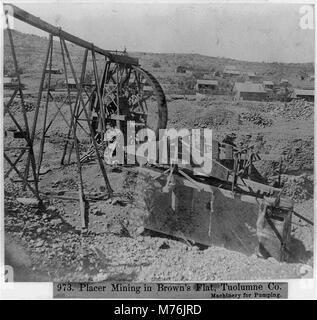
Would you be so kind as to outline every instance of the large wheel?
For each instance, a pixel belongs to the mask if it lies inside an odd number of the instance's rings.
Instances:
[[[102,92],[106,117],[106,122],[105,127],[109,126],[114,127],[120,127],[121,130],[125,130],[127,121],[134,121],[136,125],[136,130],[143,128],[148,128],[154,131],[158,135],[159,129],[166,129],[167,121],[167,110],[166,99],[162,88],[154,76],[147,71],[139,67],[116,64],[112,64],[107,62],[101,85]],[[100,107],[91,107],[97,111],[100,122]]]
[[[165,129],[167,124],[167,107],[165,95],[162,88],[159,83],[154,76],[147,71],[139,67],[133,67],[134,73],[132,79],[138,86],[138,94],[140,95],[139,102],[136,100],[137,109],[147,114],[146,119],[145,126],[153,130],[157,133],[159,129]],[[130,113],[133,113],[132,109]]]

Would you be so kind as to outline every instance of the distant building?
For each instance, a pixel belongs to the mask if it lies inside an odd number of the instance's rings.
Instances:
[[[254,72],[250,71],[246,73],[246,74],[250,80],[254,80],[258,79],[258,77]]]
[[[236,82],[233,89],[234,96],[235,100],[239,101],[240,100],[261,101],[266,100],[267,96],[267,94],[262,84],[258,84],[249,82],[243,82],[245,83],[240,82]]]
[[[237,77],[241,75],[240,71],[237,71],[232,70],[228,71],[224,71],[223,73],[224,77]]]
[[[17,89],[19,85],[18,78],[16,77],[10,77],[4,76],[3,79],[3,85],[4,89],[7,89],[12,90]],[[25,87],[25,85],[23,84],[21,84],[21,88],[24,89]]]
[[[76,82],[74,78],[69,78],[67,82],[65,81],[67,80],[64,80],[64,84],[66,87],[67,85],[69,89],[77,89]]]
[[[237,71],[237,70],[236,66],[232,65],[227,65],[224,67],[224,71],[228,71],[232,70],[233,71]]]
[[[187,70],[186,67],[182,66],[177,66],[175,72],[178,73],[186,73]]]
[[[214,91],[218,88],[218,82],[217,80],[213,80],[201,79],[202,80],[197,80],[195,87],[195,90],[200,93],[210,93]]]
[[[57,74],[61,74],[64,72],[60,69],[55,68],[51,68],[51,71],[49,68],[45,70],[46,73]]]
[[[314,90],[312,89],[294,89],[294,91],[292,95],[292,98],[297,99],[303,99],[307,101],[313,102],[314,100]]]
[[[289,83],[290,82],[286,79],[281,79],[280,84],[281,85],[288,85]]]
[[[265,80],[264,82],[263,80],[263,85],[265,89],[272,89],[274,88],[274,84],[273,81],[271,81]]]
[[[240,76],[241,74],[241,72],[237,70],[235,66],[225,66],[223,73],[224,76],[227,77],[231,77]]]
[[[203,77],[204,80],[211,80],[212,79],[212,75],[208,74],[204,74]]]
[[[3,79],[3,84],[6,85],[11,84],[17,82],[17,78],[4,76]]]
[[[56,84],[56,87],[60,87],[60,85],[58,83],[62,80],[62,90],[64,87],[64,89],[68,87],[69,89],[73,90],[77,90],[76,82],[74,78],[68,78],[66,83],[66,79],[64,80],[62,79],[58,80]],[[90,82],[84,82],[83,81],[82,86],[87,87],[94,87],[95,85],[95,80],[91,80]]]

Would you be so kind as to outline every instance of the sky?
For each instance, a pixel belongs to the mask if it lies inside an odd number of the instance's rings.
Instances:
[[[248,61],[271,62],[314,62],[314,30],[307,29],[303,30],[299,24],[301,16],[300,11],[301,5],[286,3],[257,4],[219,3],[181,3],[163,2],[159,3],[129,2],[106,2],[72,3],[64,0],[47,3],[39,3],[12,2],[21,8],[43,19],[100,47],[111,50],[122,50],[126,47],[128,51],[167,53],[196,53],[210,56],[231,58]],[[16,20],[14,25],[17,30],[29,33],[44,34]]]

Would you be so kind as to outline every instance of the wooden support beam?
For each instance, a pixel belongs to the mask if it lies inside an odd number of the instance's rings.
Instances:
[[[35,196],[38,200],[42,201],[39,195],[38,190],[33,188],[28,182],[28,180],[25,180],[25,178],[16,167],[16,166],[4,152],[4,157],[9,164],[18,175],[20,177],[21,181],[24,181],[26,185]],[[32,181],[35,182],[37,181]]]
[[[16,167],[16,166],[24,154],[27,149],[22,149],[19,156],[18,157],[10,168],[6,173],[4,177],[5,180],[8,176],[9,177],[10,174],[14,167]]]
[[[272,205],[276,204],[285,208],[286,208],[286,201],[288,204],[288,208],[292,208],[292,201],[289,199],[284,200],[282,204],[276,203],[277,197],[268,197],[264,196],[262,197],[258,197],[250,195],[242,194],[225,189],[205,183],[200,182],[195,180],[195,184],[191,181],[186,178],[178,176],[179,175],[174,175],[175,182],[182,185],[202,191],[206,192],[213,193],[215,189],[219,190],[224,196],[233,199],[238,199],[242,201],[250,203],[259,205],[262,203],[264,203]],[[161,174],[161,173],[145,167],[137,167],[136,170],[142,173],[150,174],[156,180]]]
[[[38,176],[40,171],[43,158],[44,149],[45,145],[45,136],[47,132],[46,127],[47,127],[48,107],[50,96],[49,94],[50,90],[51,77],[51,73],[49,73],[48,76],[48,82],[47,93],[44,111],[44,116],[42,132],[42,137],[40,143],[40,149],[39,153],[38,158],[37,177]],[[50,71],[52,67],[53,47],[53,37],[54,36],[50,35],[49,40],[50,51],[49,56],[50,56],[49,61],[49,69]]]
[[[87,57],[88,51],[86,50],[85,54],[85,58],[83,63],[82,65],[83,67],[80,82],[78,81],[74,67],[70,58],[69,52],[65,43],[64,39],[62,39],[63,44],[65,49],[66,56],[67,56],[71,71],[76,84],[77,89],[78,87],[79,98],[79,102],[81,103],[86,119],[90,119],[90,115],[86,109],[86,105],[83,99],[82,94],[82,84],[84,81],[85,72],[86,68]],[[109,195],[112,195],[113,191],[111,187],[109,182],[104,164],[102,160],[98,149],[98,145],[96,139],[93,138],[93,130],[92,126],[91,121],[87,121],[88,124],[92,139],[92,140],[101,171],[104,179],[107,190],[109,193]],[[80,163],[80,159],[79,157],[79,161]]]

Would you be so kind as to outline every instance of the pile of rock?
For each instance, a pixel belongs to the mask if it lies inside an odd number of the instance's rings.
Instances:
[[[314,103],[303,100],[293,100],[287,103],[268,103],[265,107],[266,111],[271,113],[277,115],[284,117],[288,119],[302,119],[306,120],[312,118],[313,116],[314,107]]]
[[[314,186],[313,175],[310,175],[305,173],[299,176],[282,176],[282,179],[284,183],[283,193],[298,202],[311,199],[313,198],[313,190]]]
[[[273,123],[272,119],[269,119],[265,117],[258,112],[245,112],[240,115],[240,120],[250,122],[258,126],[263,127],[267,127],[272,125]]]
[[[10,111],[14,113],[18,112],[22,112],[22,105],[21,100],[17,99],[13,101],[10,106]],[[26,112],[30,112],[35,110],[35,102],[31,100],[25,100],[24,103],[24,105]]]
[[[194,128],[212,128],[217,129],[218,127],[236,123],[237,119],[237,117],[235,113],[229,110],[224,110],[220,108],[215,108],[206,113],[198,117],[192,121],[191,120],[190,126]]]

